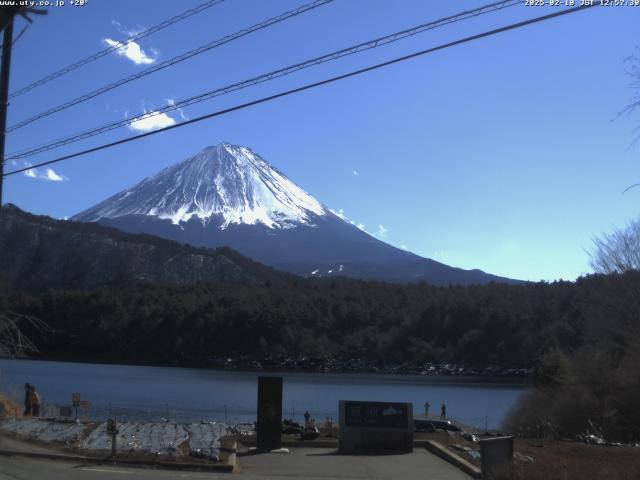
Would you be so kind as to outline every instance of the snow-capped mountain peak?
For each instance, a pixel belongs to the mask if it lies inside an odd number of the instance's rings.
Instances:
[[[254,260],[284,271],[313,278],[340,276],[407,282],[427,281],[437,285],[464,284],[481,284],[493,281],[514,282],[476,270],[469,271],[451,267],[394,247],[372,236],[344,219],[342,214],[332,212],[249,148],[223,143],[207,148],[180,163],[169,167],[72,218],[77,221],[94,221],[130,233],[144,233],[205,248],[230,247]]]
[[[130,215],[146,215],[168,220],[177,225],[196,217],[206,224],[214,217],[220,222],[220,228],[224,229],[233,224],[262,224],[272,229],[285,229],[294,227],[299,224],[312,225],[314,215],[323,216],[329,214],[328,209],[249,148],[225,143],[206,148],[194,156],[167,168],[124,191],[77,215],[74,219],[84,221],[96,221],[102,218],[114,218]]]

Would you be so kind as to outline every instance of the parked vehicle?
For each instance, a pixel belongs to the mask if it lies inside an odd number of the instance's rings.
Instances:
[[[420,432],[434,432],[437,430],[460,432],[461,430],[458,426],[449,421],[426,419],[414,419],[414,430]]]
[[[284,419],[282,422],[282,428],[281,432],[285,434],[301,434],[305,428],[301,424],[292,420]]]

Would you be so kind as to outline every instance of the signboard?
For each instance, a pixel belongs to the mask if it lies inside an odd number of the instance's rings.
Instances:
[[[73,393],[72,396],[72,406],[77,408],[78,407],[80,406],[80,393]]]
[[[340,424],[338,449],[340,453],[407,452],[413,451],[413,412],[411,403],[354,401],[340,400],[339,405],[339,418]]]
[[[79,402],[79,406],[82,411],[86,411],[90,410],[91,406],[91,403],[88,401],[84,400]]]
[[[345,424],[347,427],[366,428],[398,428],[402,429],[409,427],[409,418],[407,404],[403,403],[389,403],[369,402],[345,401]]]

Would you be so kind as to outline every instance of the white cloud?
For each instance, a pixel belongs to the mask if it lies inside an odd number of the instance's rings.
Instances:
[[[45,173],[40,173],[37,168],[30,168],[24,171],[24,175],[30,178],[48,181],[60,182],[68,180],[67,176],[60,175],[50,168],[46,168]],[[32,165],[25,161],[25,166],[28,167]]]
[[[343,209],[336,210],[330,209],[331,212],[343,220],[353,225],[368,234],[381,240],[387,237],[388,229],[381,224],[379,224],[376,232],[369,232],[366,228],[365,223],[355,221],[348,218],[345,214]]]
[[[117,47],[116,51],[120,56],[124,56],[138,65],[155,63],[156,59],[147,55],[142,49],[139,44],[134,41],[130,41],[125,44],[108,38],[104,38],[104,43],[111,47]],[[157,58],[157,52],[154,51],[156,56]]]
[[[331,212],[336,215],[342,219],[346,221],[349,221],[345,215],[343,209],[336,210],[330,209]]]
[[[51,168],[47,168],[46,173],[45,175],[47,180],[54,181],[63,181],[64,177],[59,175],[52,169]]]
[[[358,172],[357,170],[353,170],[352,173],[354,176],[358,176]]]
[[[129,37],[136,35],[143,32],[143,31],[148,30],[143,26],[139,25],[135,28],[129,29],[125,27],[119,22],[112,18],[111,24],[112,23],[120,33]]]
[[[182,120],[184,121],[189,119],[188,115],[186,114],[182,108],[179,107],[175,110],[177,110]],[[169,98],[165,100],[169,106],[175,106],[175,100]]]
[[[401,244],[400,247],[400,248],[404,250],[408,250],[408,248],[405,244]]]
[[[133,131],[140,132],[147,132],[174,125],[177,122],[173,118],[164,113],[158,113],[157,111],[145,112],[145,114],[136,120],[131,121],[128,125],[128,128]]]
[[[368,232],[366,227],[364,223],[360,222],[356,222],[352,220],[346,216],[342,208],[339,210],[328,209],[335,215],[336,215],[346,222],[348,222],[355,227],[357,227],[364,232],[375,237],[377,235],[374,233]],[[386,233],[386,229],[380,225]]]

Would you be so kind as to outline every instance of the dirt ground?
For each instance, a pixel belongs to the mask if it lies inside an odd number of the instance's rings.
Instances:
[[[515,480],[640,480],[640,447],[611,447],[590,445],[578,442],[531,439],[516,439],[515,444],[516,457],[514,461],[514,470],[511,476],[505,477]],[[422,433],[416,434],[416,439],[432,439],[444,444],[460,456],[473,464],[480,466],[479,458],[474,458],[464,452],[464,447],[478,450],[478,445],[466,440],[459,435],[439,432],[430,434]]]
[[[533,463],[516,462],[516,467],[513,478],[519,480],[571,480],[575,479],[586,480],[636,480],[640,479],[640,447],[614,447],[587,445],[583,443],[563,441],[545,441],[518,439],[515,445],[515,450],[534,459]]]

